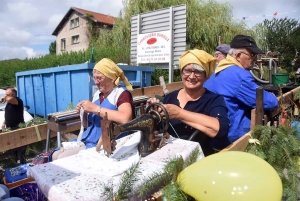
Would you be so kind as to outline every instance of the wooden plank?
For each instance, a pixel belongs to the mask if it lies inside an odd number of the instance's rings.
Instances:
[[[164,96],[163,90],[161,86],[159,85],[155,85],[157,86],[145,87],[144,90],[144,95],[146,96],[155,97],[156,94],[160,96]]]
[[[183,86],[184,86],[182,82],[173,82],[175,83],[170,83],[166,85],[166,86],[169,91],[170,92],[174,91],[178,89],[183,88]]]
[[[262,87],[258,87],[257,89],[256,87],[256,108],[255,112],[256,110],[255,117],[255,125],[263,125],[264,108],[263,106],[264,104],[263,105],[264,99],[264,91]]]
[[[230,145],[219,152],[232,151],[245,151],[249,143],[249,140],[251,131],[249,132],[243,136],[241,137]]]
[[[144,88],[136,88],[135,90],[134,88],[132,92],[131,90],[131,93],[133,97],[136,96],[143,96],[144,94]]]
[[[251,130],[254,126],[255,128],[256,120],[256,109],[252,109],[251,112],[251,119],[250,128]]]
[[[36,131],[35,126],[31,126],[32,127],[23,128],[16,130],[11,131],[9,132],[1,133],[0,136],[0,152],[4,152],[11,149],[34,143],[39,141],[37,132]],[[45,123],[36,126],[38,129],[40,134],[41,140],[45,140],[46,139],[47,131],[47,123]],[[78,125],[71,126],[69,127],[65,130],[60,133],[62,134],[69,133],[80,129],[80,124],[76,124]],[[49,137],[55,137],[58,133],[51,131],[51,136]]]

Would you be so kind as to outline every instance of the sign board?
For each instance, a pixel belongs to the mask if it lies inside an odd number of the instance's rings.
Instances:
[[[170,35],[170,31],[163,31],[161,32],[157,32],[145,34],[140,34],[138,35],[137,48],[137,63],[166,63],[170,62],[170,50],[171,44]]]
[[[182,5],[174,6],[136,15],[131,17],[131,39],[130,62],[131,65],[137,65],[140,63],[152,63],[157,65],[154,65],[163,69],[169,69],[169,83],[173,81],[173,69],[178,66],[179,62],[179,58],[186,50],[186,5],[184,4]],[[143,35],[143,37],[148,36],[147,34],[153,34],[163,33],[165,32],[169,33],[170,39],[168,42],[168,47],[165,46],[166,49],[169,48],[169,58],[166,54],[165,61],[167,62],[160,62],[159,59],[164,59],[160,56],[154,56],[155,53],[150,52],[150,55],[145,52],[139,52],[144,51],[140,45],[138,45]],[[152,62],[143,61],[142,61],[142,57],[151,60],[153,57]],[[149,36],[148,40],[153,37],[150,35]],[[162,52],[163,51],[161,46],[160,48]]]

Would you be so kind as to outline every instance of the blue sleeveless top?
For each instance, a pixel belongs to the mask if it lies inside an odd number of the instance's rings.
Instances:
[[[103,118],[93,113],[89,113],[88,115],[88,119],[89,125],[82,135],[82,137],[81,141],[85,143],[87,149],[90,148],[95,147],[97,144],[99,139],[102,135],[101,124],[100,122]],[[95,104],[108,109],[117,111],[118,110],[117,106],[117,102],[120,95],[126,89],[122,87],[117,87],[112,91],[104,101],[100,104],[99,92],[96,92],[93,101]]]

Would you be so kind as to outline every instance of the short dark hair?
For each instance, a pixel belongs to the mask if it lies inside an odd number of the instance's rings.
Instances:
[[[17,90],[15,88],[11,87],[7,89],[10,89],[12,93],[16,96],[17,96]]]

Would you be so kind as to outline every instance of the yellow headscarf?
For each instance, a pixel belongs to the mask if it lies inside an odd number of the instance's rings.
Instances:
[[[118,67],[113,61],[107,58],[103,58],[102,60],[97,63],[94,67],[95,70],[97,70],[103,74],[107,77],[115,81],[116,86],[118,86],[121,78],[121,80],[122,80],[127,89],[132,90],[132,86],[128,81],[128,80],[124,74],[123,70]]]
[[[205,71],[206,73],[206,78],[208,79],[212,73],[213,73],[216,66],[216,60],[213,56],[202,50],[195,49],[193,50],[189,50],[182,54],[179,59],[179,64],[180,70],[188,64],[192,64],[192,63],[200,65]]]

